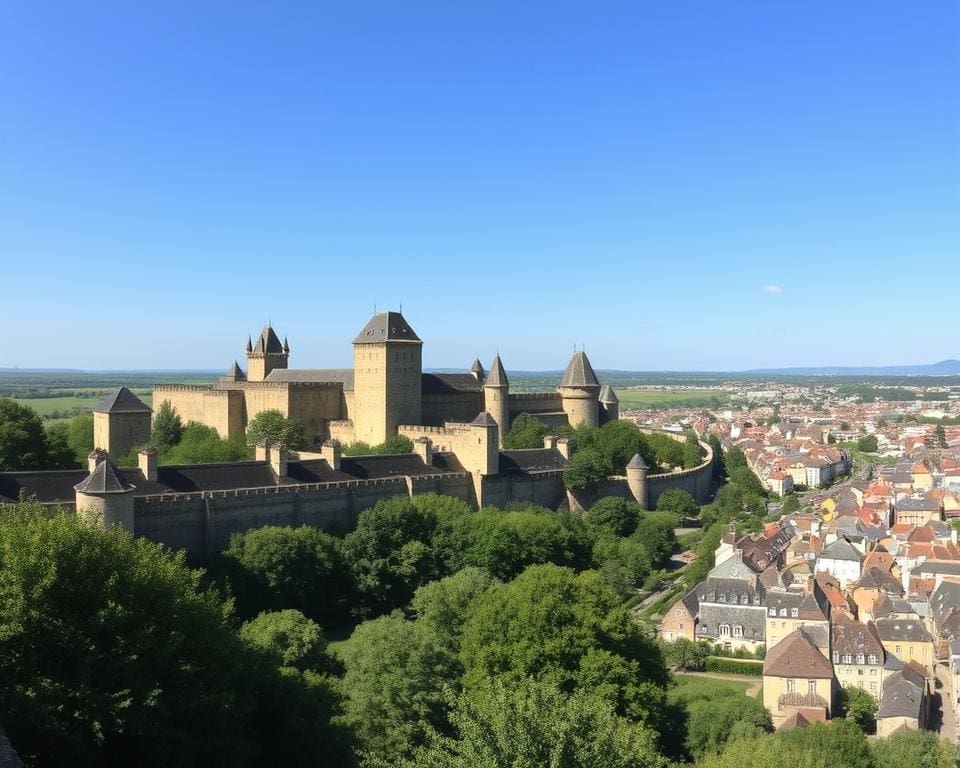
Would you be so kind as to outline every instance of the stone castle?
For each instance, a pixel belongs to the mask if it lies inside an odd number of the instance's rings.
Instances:
[[[373,446],[401,433],[415,439],[428,434],[435,443],[456,443],[456,435],[435,431],[450,424],[468,424],[481,413],[487,412],[497,424],[501,443],[514,415],[524,411],[551,425],[599,425],[620,417],[617,397],[610,385],[601,386],[584,351],[574,353],[554,393],[511,394],[508,379],[499,355],[494,358],[488,374],[477,359],[466,373],[423,373],[421,340],[400,312],[376,312],[353,341],[353,369],[289,369],[290,348],[268,324],[254,343],[249,337],[246,346],[247,371],[245,375],[236,361],[217,383],[209,387],[157,386],[154,390],[154,406],[168,400],[185,422],[194,421],[216,428],[222,437],[242,436],[248,422],[263,410],[274,409],[299,420],[305,427],[308,447],[317,447],[330,438],[345,444],[360,440]]]

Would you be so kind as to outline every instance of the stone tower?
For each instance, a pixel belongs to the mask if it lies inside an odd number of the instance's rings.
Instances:
[[[570,426],[575,427],[583,423],[593,428],[599,425],[599,400],[600,384],[584,351],[576,351],[571,359],[558,386],[558,392],[561,398],[563,411],[567,414]]]
[[[604,384],[599,393],[600,415],[600,420],[602,424],[619,420],[619,400],[612,386],[608,384]]]
[[[80,519],[87,523],[107,530],[116,525],[120,525],[132,534],[134,530],[134,501],[133,492],[136,488],[126,481],[109,459],[105,458],[97,463],[87,478],[74,487],[77,513]]]
[[[149,442],[151,434],[151,409],[126,387],[121,387],[105,397],[93,410],[94,422],[94,448],[105,451],[113,458],[124,457],[134,448]]]
[[[263,382],[272,370],[279,369],[284,369],[288,368],[289,348],[286,339],[281,343],[273,328],[268,324],[262,331],[256,343],[252,344],[248,337],[246,357],[248,361],[247,372],[247,380],[251,382]]]
[[[482,385],[484,382],[486,374],[478,358],[476,358],[470,368],[469,373]]]
[[[498,425],[498,445],[502,447],[504,438],[510,427],[509,410],[509,382],[498,353],[492,362],[489,374],[483,385],[484,397],[484,409]]]
[[[422,422],[422,342],[400,312],[377,312],[354,339],[354,393],[353,414],[355,439],[372,444],[383,442],[386,438],[397,435],[397,425],[416,425]]]
[[[626,474],[628,487],[634,499],[642,508],[647,509],[647,483],[648,467],[638,452],[626,466]]]

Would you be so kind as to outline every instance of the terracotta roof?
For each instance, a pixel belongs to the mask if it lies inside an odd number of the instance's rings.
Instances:
[[[763,667],[763,676],[823,679],[832,679],[833,673],[832,664],[817,647],[802,628],[794,631],[768,651]]]

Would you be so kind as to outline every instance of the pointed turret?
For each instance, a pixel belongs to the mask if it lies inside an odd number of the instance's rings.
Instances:
[[[469,373],[481,384],[484,382],[485,372],[483,367],[478,358],[476,358],[469,369]]]
[[[599,426],[599,405],[598,400],[600,389],[599,381],[584,351],[575,351],[562,377],[558,387],[563,409],[567,415],[570,426],[575,427],[583,423],[590,427]]]
[[[503,440],[510,427],[509,408],[509,382],[501,360],[498,353],[492,362],[489,374],[484,384],[484,406],[487,413],[491,416],[498,426],[498,445],[503,446]]]
[[[237,382],[246,381],[246,376],[235,360],[224,376],[219,380],[224,383]]]
[[[253,349],[251,336],[249,334],[248,336],[248,340],[246,346],[246,353],[251,353]]]
[[[134,533],[134,513],[133,492],[136,488],[126,480],[108,458],[97,463],[86,479],[74,486],[77,514],[85,522],[107,530],[116,525],[120,525],[130,532]]]
[[[607,423],[611,421],[615,421],[619,419],[619,400],[612,386],[608,384],[604,384],[599,393],[600,413],[600,417],[601,423]]]
[[[286,335],[284,337],[283,348],[283,352],[288,355],[289,355],[290,350],[288,342]]]
[[[643,508],[647,509],[647,486],[648,466],[640,454],[636,453],[627,465],[626,469],[627,485],[635,501]]]
[[[289,347],[285,340],[282,345],[273,327],[269,323],[263,329],[256,343],[251,344],[248,336],[247,355],[248,362],[247,371],[247,376],[250,382],[260,382],[265,380],[272,370],[279,369],[284,369],[288,368]]]

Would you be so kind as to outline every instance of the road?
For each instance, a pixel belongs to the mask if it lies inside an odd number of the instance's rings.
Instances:
[[[930,725],[938,730],[941,737],[955,744],[957,743],[957,725],[954,711],[951,705],[951,685],[949,666],[937,663],[935,671],[935,689],[933,695],[932,713],[931,717],[932,721]]]

